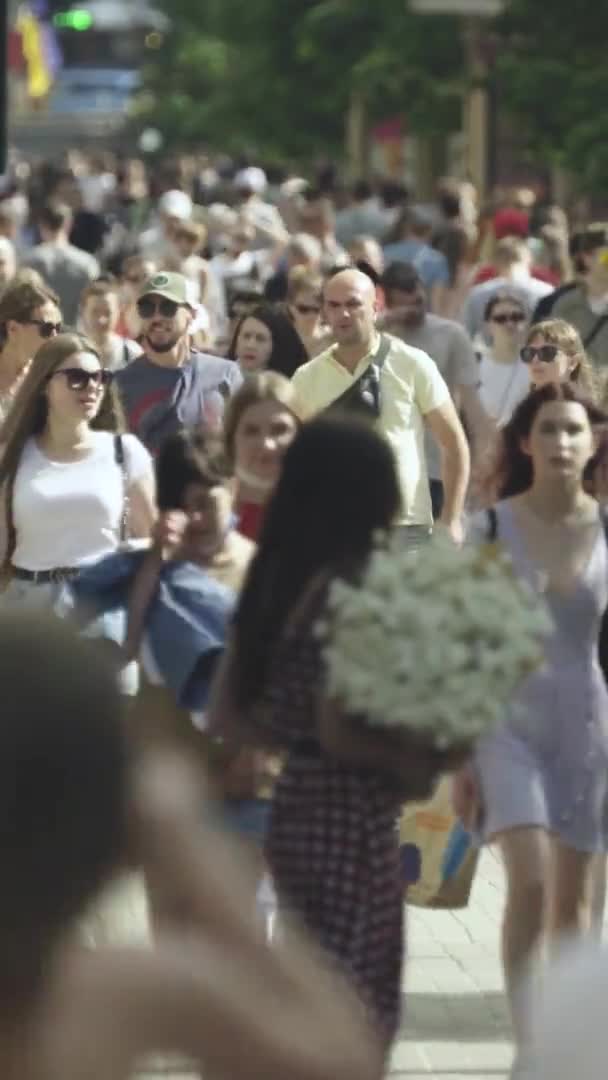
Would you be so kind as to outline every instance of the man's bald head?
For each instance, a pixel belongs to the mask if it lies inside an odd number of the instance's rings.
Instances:
[[[347,347],[362,346],[372,348],[375,332],[375,322],[377,302],[375,286],[369,277],[357,269],[345,269],[332,276],[325,285],[324,302],[326,319],[338,344]]]
[[[375,302],[376,298],[375,286],[370,278],[360,270],[352,268],[347,268],[334,274],[327,282],[325,288],[325,295],[342,294],[345,290],[350,291],[355,291]]]

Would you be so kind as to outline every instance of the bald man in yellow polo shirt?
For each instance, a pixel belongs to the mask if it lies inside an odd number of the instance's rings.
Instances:
[[[444,505],[441,521],[458,543],[463,539],[462,516],[469,478],[470,460],[467,440],[448,389],[434,361],[425,353],[385,334],[390,346],[380,373],[381,406],[377,424],[394,451],[402,490],[403,515],[399,524],[411,527],[412,535],[428,534],[432,526],[432,510],[424,446],[425,426],[435,437],[441,452]],[[378,354],[382,340],[376,329],[377,294],[372,281],[360,271],[348,269],[335,274],[325,285],[324,302],[325,315],[336,344],[298,369],[293,379],[297,392],[300,414],[306,419],[323,411],[353,385]]]

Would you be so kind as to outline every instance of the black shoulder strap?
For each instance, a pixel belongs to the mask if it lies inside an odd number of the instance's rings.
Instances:
[[[124,464],[124,448],[121,434],[114,434],[114,448],[115,460],[118,465],[122,467]]]
[[[387,335],[381,332],[379,346],[375,354],[371,359],[369,364],[354,382],[341,394],[327,405],[325,411],[334,411],[351,401],[359,385],[366,379],[372,368],[376,368],[380,372],[381,372],[390,351],[391,345],[391,338]]]
[[[590,331],[583,341],[583,345],[584,349],[588,349],[597,336],[608,321],[608,313],[605,313],[598,318]]]
[[[491,507],[486,511],[487,517],[487,532],[486,537],[489,542],[495,542],[498,538],[498,516],[495,508]]]
[[[122,504],[119,537],[121,544],[125,543],[128,538],[129,532],[129,496],[128,487],[129,481],[125,459],[123,440],[121,434],[114,434],[114,450],[115,460],[121,472],[122,484]]]

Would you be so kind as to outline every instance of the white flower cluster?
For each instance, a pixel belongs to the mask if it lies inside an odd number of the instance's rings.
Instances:
[[[445,749],[473,741],[502,720],[505,706],[525,676],[543,663],[543,638],[552,630],[546,608],[532,590],[515,578],[510,561],[493,546],[460,549],[444,536],[436,536],[430,544],[414,554],[389,543],[375,550],[359,585],[335,579],[330,589],[327,620],[318,627],[328,671],[328,693],[340,699],[347,711],[365,716],[369,725],[407,730]]]

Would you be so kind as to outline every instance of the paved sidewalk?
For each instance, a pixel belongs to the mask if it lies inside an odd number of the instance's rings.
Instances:
[[[408,908],[408,958],[405,971],[403,1033],[393,1055],[391,1077],[412,1080],[428,1080],[432,1076],[444,1080],[466,1080],[503,1077],[508,1074],[512,1057],[507,1010],[502,988],[502,977],[499,960],[499,937],[504,888],[501,866],[496,856],[486,849],[480,860],[469,907],[460,913]]]

